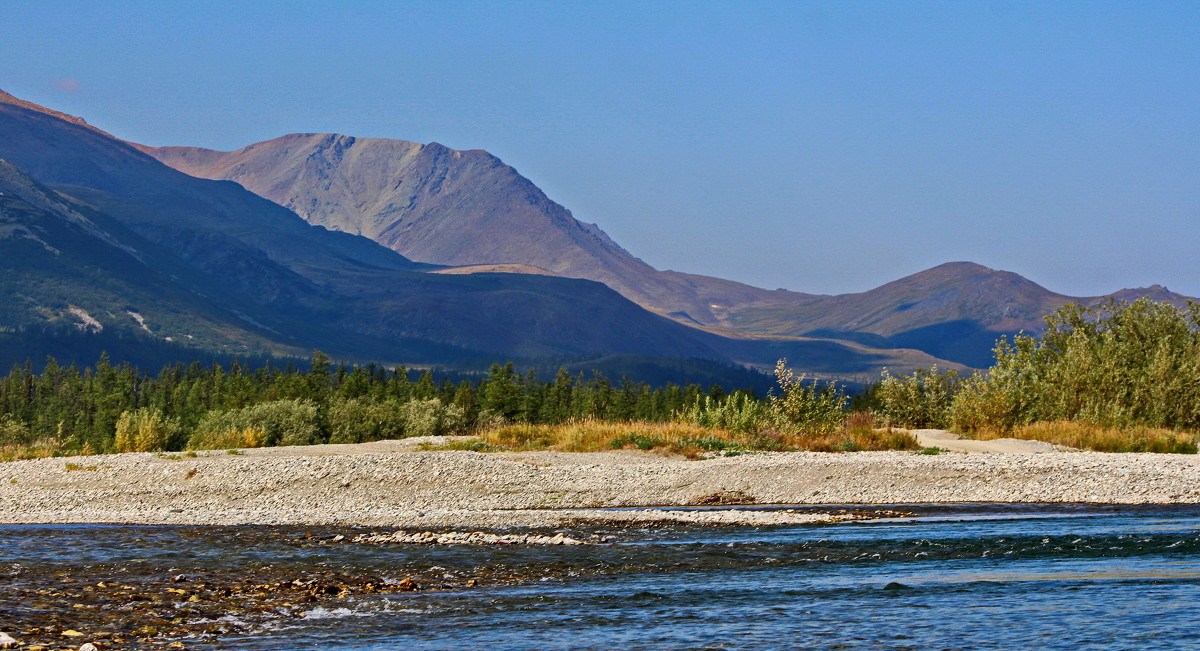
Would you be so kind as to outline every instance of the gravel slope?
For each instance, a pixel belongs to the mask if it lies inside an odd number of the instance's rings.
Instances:
[[[358,446],[320,446],[249,451],[244,455],[210,453],[194,458],[172,459],[145,453],[33,460],[0,464],[0,523],[106,522],[200,524],[324,524],[403,527],[490,527],[555,525],[578,519],[673,520],[697,521],[698,516],[657,510],[595,511],[596,507],[640,507],[711,503],[715,496],[777,504],[891,504],[941,502],[1200,503],[1200,457],[1192,455],[1116,454],[1073,452],[920,455],[909,452],[815,453],[759,453],[694,461],[633,452],[575,453],[534,452],[485,454],[453,451],[404,451],[412,444],[383,442]],[[813,513],[731,516],[728,511],[712,514],[712,521],[803,522],[818,519]]]

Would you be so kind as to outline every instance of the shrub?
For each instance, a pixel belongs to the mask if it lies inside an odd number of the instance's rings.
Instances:
[[[117,420],[114,445],[117,452],[141,452],[162,451],[166,449],[171,436],[173,425],[164,418],[162,412],[156,409],[143,408],[133,411],[124,411]]]
[[[488,409],[481,409],[478,414],[474,426],[475,430],[485,431],[500,428],[510,423],[502,414]]]
[[[1131,304],[1110,300],[1092,309],[1070,304],[1047,317],[1047,329],[1040,339],[1019,335],[1010,343],[1001,338],[995,350],[996,362],[986,375],[969,380],[950,410],[956,426],[969,431],[990,429],[1004,431],[1035,422],[1070,421],[1111,428],[1151,427],[1178,430],[1200,430],[1200,306],[1191,303],[1186,310],[1144,298]]]
[[[31,441],[31,436],[30,431],[25,422],[15,417],[11,414],[4,414],[0,419],[0,445],[4,446],[13,445],[28,445]]]
[[[700,398],[681,416],[684,420],[698,425],[745,433],[753,433],[770,424],[771,412],[769,404],[762,402],[742,393],[736,393],[723,400],[715,399],[710,396]]]
[[[358,399],[337,401],[329,409],[330,443],[359,443],[390,438],[399,438],[406,435],[406,424],[401,401],[391,399],[380,402],[374,402]]]
[[[918,369],[910,376],[891,376],[885,368],[877,393],[882,418],[886,425],[910,428],[940,428],[948,426],[951,402],[959,383],[958,372],[953,370],[945,373],[939,373],[936,366],[930,369]]]
[[[948,418],[953,428],[960,432],[973,433],[989,430],[1001,432],[1008,432],[1014,427],[1020,415],[1020,411],[1009,388],[999,381],[988,382],[985,374],[975,373],[963,381],[948,410]]]
[[[257,404],[239,409],[210,411],[204,415],[189,439],[188,447],[194,449],[215,449],[231,447],[259,447],[263,445],[307,445],[322,442],[316,404],[306,400],[281,400]]]
[[[442,432],[441,421],[441,416],[443,409],[441,401],[436,398],[423,400],[417,399],[411,400],[404,404],[400,412],[404,422],[407,435],[417,437],[438,435]]]
[[[775,374],[782,391],[781,395],[771,397],[769,403],[772,411],[771,418],[773,426],[786,433],[797,433],[820,434],[833,432],[841,428],[845,415],[845,409],[848,399],[835,382],[819,387],[815,381],[806,383],[804,375],[796,376],[786,366],[786,360],[779,360],[776,366]]]
[[[640,450],[647,451],[666,445],[666,442],[660,439],[642,434],[626,434],[614,438],[610,444],[613,449],[621,449],[629,447],[635,447]]]

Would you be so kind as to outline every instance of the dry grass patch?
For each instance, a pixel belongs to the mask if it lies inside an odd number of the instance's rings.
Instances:
[[[1036,423],[1016,427],[1010,431],[985,430],[974,433],[974,438],[981,440],[1001,438],[1012,438],[1050,442],[1054,444],[1101,452],[1147,452],[1197,454],[1197,435],[1189,433],[1148,427],[1133,427],[1125,429],[1108,428],[1070,421]]]
[[[51,439],[41,440],[26,445],[12,444],[0,446],[0,462],[5,462],[52,457],[61,455],[62,451],[57,442]]]
[[[786,433],[770,430],[753,433],[742,433],[688,423],[616,422],[581,420],[558,425],[540,425],[518,424],[504,426],[480,433],[476,449],[483,450],[594,452],[618,449],[633,449],[698,458],[706,453],[735,454],[742,451],[816,451],[907,450],[920,448],[914,438],[908,433],[873,429],[869,423],[822,434]]]

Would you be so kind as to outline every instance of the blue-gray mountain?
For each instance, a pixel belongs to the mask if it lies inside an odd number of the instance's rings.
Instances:
[[[308,223],[290,209],[251,193],[236,183],[200,178],[172,169],[137,148],[77,119],[0,93],[0,276],[0,330],[62,322],[85,328],[119,328],[161,340],[185,341],[219,350],[274,354],[304,354],[316,347],[343,358],[390,363],[443,363],[500,359],[616,355],[662,358],[698,358],[727,363],[767,365],[784,355],[800,368],[829,373],[869,373],[883,365],[910,367],[937,361],[915,351],[890,352],[851,342],[785,338],[764,341],[724,337],[685,326],[647,311],[601,283],[549,275],[498,273],[444,274],[434,265],[414,261],[354,231],[340,232]],[[620,250],[595,229],[579,227],[579,238],[593,238],[609,250]],[[450,178],[425,183],[431,197],[446,191],[455,184]],[[470,158],[441,148],[423,147],[442,159]],[[463,232],[463,239],[480,239],[482,234]],[[525,193],[541,195],[526,181]]]
[[[1042,317],[1071,300],[1095,304],[1101,297],[1071,297],[1054,293],[1018,275],[967,263],[948,263],[863,293],[832,296],[765,290],[722,279],[655,269],[616,244],[595,225],[581,223],[515,170],[484,150],[456,151],[440,145],[329,134],[293,134],[229,152],[183,147],[143,148],[148,153],[176,169],[200,177],[235,181],[253,192],[293,210],[312,224],[362,235],[417,261],[442,265],[513,265],[542,269],[563,276],[600,281],[644,307],[684,323],[768,336],[819,337],[856,342],[877,348],[910,348],[974,367],[988,366],[994,341],[1000,334],[1041,331]],[[1142,296],[1182,303],[1186,298],[1156,286],[1116,292],[1121,299]]]

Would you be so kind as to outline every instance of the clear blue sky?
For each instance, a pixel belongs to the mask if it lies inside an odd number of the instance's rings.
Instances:
[[[75,114],[123,138],[153,145],[179,144],[231,149],[291,132],[336,132],[487,149],[518,169],[585,222],[597,222],[629,250],[656,266],[811,292],[857,292],[942,262],[964,259],[1020,273],[1056,291],[1083,296],[1154,283],[1200,297],[1200,2],[1061,3],[649,2],[112,2],[9,2],[0,7],[0,89]]]

